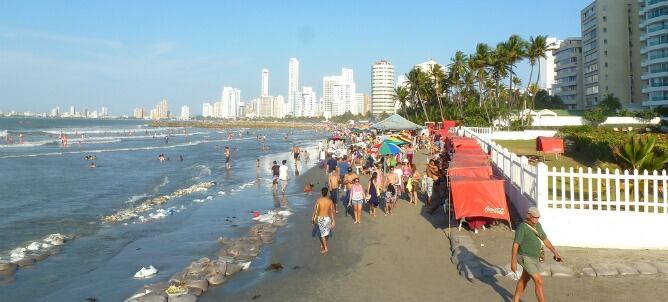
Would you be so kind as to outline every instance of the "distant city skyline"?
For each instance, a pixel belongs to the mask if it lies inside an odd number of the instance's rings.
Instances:
[[[191,108],[190,115],[199,114],[203,103],[217,101],[224,86],[235,87],[245,92],[241,101],[246,102],[260,95],[259,73],[264,67],[270,71],[269,93],[289,98],[288,59],[299,59],[298,89],[311,86],[317,95],[322,95],[322,77],[338,73],[344,67],[356,70],[356,92],[371,94],[371,66],[381,58],[393,62],[396,76],[407,73],[414,64],[432,59],[446,66],[457,49],[472,54],[477,43],[484,42],[493,46],[516,33],[523,37],[547,35],[562,39],[580,35],[579,11],[592,1],[535,2],[526,0],[507,2],[488,1],[482,10],[468,2],[425,1],[417,5],[384,5],[380,2],[341,1],[335,5],[325,2],[296,1],[287,2],[241,1],[182,3],[166,3],[156,1],[70,2],[4,2],[0,16],[0,110],[48,112],[55,107],[100,108],[108,105],[110,115],[129,115],[135,107],[151,108],[166,98],[175,109],[185,105]],[[518,67],[520,76],[528,78],[528,67],[523,63]],[[530,6],[537,14],[521,14]],[[226,11],[225,18],[219,18],[222,11]],[[521,18],[507,17],[520,14]],[[408,18],[415,22],[402,22]]]

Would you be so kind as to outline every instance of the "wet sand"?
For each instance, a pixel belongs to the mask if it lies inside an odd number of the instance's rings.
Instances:
[[[450,262],[449,244],[446,236],[447,218],[441,209],[432,216],[422,214],[419,206],[409,205],[402,200],[400,206],[391,217],[380,216],[373,218],[364,212],[361,225],[353,225],[352,218],[341,213],[337,214],[337,224],[328,254],[321,256],[317,239],[311,237],[310,208],[299,211],[290,218],[292,226],[281,231],[278,240],[269,246],[266,263],[279,262],[286,268],[279,272],[248,272],[247,278],[254,274],[261,277],[257,281],[241,286],[233,281],[220,288],[212,290],[199,301],[442,301],[510,301],[516,283],[508,278],[469,281],[458,275],[457,267]],[[666,301],[668,278],[664,276],[658,277],[626,276],[607,278],[546,278],[546,293],[550,301],[627,301],[632,299],[646,301]],[[510,241],[500,239],[487,247],[495,257],[510,257]],[[317,190],[324,182],[324,172],[316,167],[298,180],[315,179]],[[522,301],[536,301],[531,284]],[[421,154],[415,157],[417,162],[423,162],[426,157]],[[367,177],[361,177],[365,183]]]

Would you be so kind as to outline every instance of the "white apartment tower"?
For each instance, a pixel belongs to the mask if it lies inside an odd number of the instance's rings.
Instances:
[[[372,81],[371,94],[371,111],[373,115],[379,115],[384,112],[391,114],[395,112],[395,102],[393,98],[395,85],[394,79],[395,75],[394,71],[394,67],[388,60],[381,60],[373,64],[371,77]],[[434,61],[433,64],[437,64]]]
[[[583,69],[582,64],[582,40],[579,38],[568,38],[561,42],[559,48],[553,52],[555,62],[556,80],[556,84],[553,86],[554,94],[560,97],[568,109],[579,109],[583,108],[583,82],[582,75]]]
[[[584,99],[584,107],[589,108],[595,106],[608,94],[612,94],[620,100],[623,105],[631,103],[639,103],[641,97],[640,82],[640,52],[638,0],[596,0],[581,11],[581,17]],[[660,10],[659,15],[664,16],[664,12]],[[642,51],[647,54],[647,48]]]
[[[267,69],[262,69],[261,78],[261,96],[269,96],[269,70]]]
[[[668,1],[648,0],[643,1],[639,1],[640,30],[641,60],[642,101],[644,106],[654,107],[668,105]]]
[[[299,92],[299,61],[295,58],[289,58],[288,83],[288,114],[292,114],[297,116],[297,107],[298,105],[297,100]]]
[[[555,66],[555,58],[554,53],[556,49],[558,49],[562,41],[556,38],[552,37],[548,37],[546,40],[547,44],[552,46],[550,46],[552,50],[546,52],[546,57],[544,58],[540,57],[538,61],[538,84],[539,88],[547,91],[550,95],[554,94],[553,87],[555,83],[555,77],[556,73]]]
[[[164,119],[169,118],[169,113],[168,100],[164,99],[156,106],[155,111],[156,114],[155,119]]]
[[[224,87],[221,96],[221,109],[220,117],[225,118],[235,118],[238,116],[238,112],[240,100],[240,90],[232,87]]]
[[[312,87],[306,87],[306,86],[302,88],[301,96],[302,106],[302,116],[307,117],[312,117],[316,116],[317,111],[316,104],[316,94]]]
[[[185,105],[181,107],[181,113],[180,118],[183,120],[189,120],[190,118],[190,110],[189,106]]]
[[[355,105],[355,94],[356,86],[354,82],[353,71],[352,69],[342,68],[342,74],[339,76],[331,76],[323,77],[323,99],[324,103],[323,114],[327,116],[329,113],[332,116],[342,115],[349,111],[353,114],[358,114],[358,109]]]
[[[211,104],[207,102],[208,103],[203,103],[202,112],[202,116],[205,117],[212,117],[213,115],[213,108]]]

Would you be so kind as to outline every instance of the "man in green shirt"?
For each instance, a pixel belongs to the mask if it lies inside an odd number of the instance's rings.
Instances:
[[[543,286],[543,280],[540,274],[540,263],[541,245],[544,244],[554,255],[554,260],[558,262],[562,260],[559,254],[549,240],[538,221],[540,217],[540,213],[537,207],[531,207],[528,211],[526,221],[520,224],[515,231],[515,237],[512,249],[511,268],[513,272],[517,272],[517,262],[523,267],[523,272],[517,284],[513,298],[513,302],[519,302],[521,297],[524,292],[529,281],[533,279],[535,286],[535,293],[538,301],[541,302],[545,301]]]

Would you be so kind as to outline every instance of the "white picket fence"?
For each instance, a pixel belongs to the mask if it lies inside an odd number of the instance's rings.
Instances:
[[[569,246],[617,248],[651,248],[668,249],[668,238],[663,231],[668,229],[668,175],[665,170],[659,171],[613,171],[589,168],[581,169],[548,168],[544,163],[529,164],[527,157],[517,155],[484,137],[479,135],[482,131],[477,128],[475,132],[461,126],[457,131],[459,135],[476,138],[483,150],[490,153],[492,162],[498,172],[506,178],[506,193],[515,209],[520,213],[525,213],[528,207],[535,205],[541,210],[541,223],[554,244]]]

